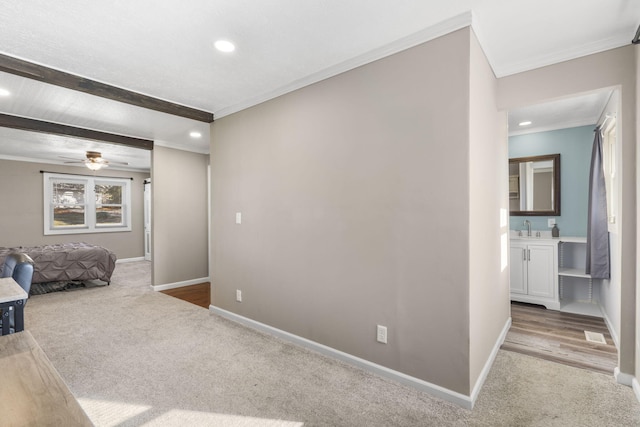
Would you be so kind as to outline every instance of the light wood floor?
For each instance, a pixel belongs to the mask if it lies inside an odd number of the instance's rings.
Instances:
[[[502,349],[520,353],[571,366],[608,374],[613,374],[614,369],[617,365],[617,351],[604,320],[600,318],[548,310],[540,306],[511,302],[512,324]],[[603,333],[607,344],[597,344],[586,340],[584,331]]]
[[[210,294],[210,282],[205,282],[205,283],[193,285],[162,291],[161,292],[166,294],[208,309],[211,301]]]

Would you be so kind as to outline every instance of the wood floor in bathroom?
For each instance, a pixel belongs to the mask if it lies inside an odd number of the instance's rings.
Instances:
[[[613,374],[614,369],[617,365],[617,351],[607,327],[602,318],[560,312],[553,310],[548,310],[541,306],[512,302],[511,306],[512,318],[512,325],[501,348],[505,350],[512,351],[580,368],[608,374]],[[598,344],[586,340],[584,331],[602,333],[606,340],[607,344]]]

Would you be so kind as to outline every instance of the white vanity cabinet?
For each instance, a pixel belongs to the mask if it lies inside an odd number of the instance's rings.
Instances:
[[[529,239],[519,238],[510,240],[510,288],[511,300],[543,305],[549,309],[560,310],[560,304],[558,290],[558,239],[541,239],[535,238]]]

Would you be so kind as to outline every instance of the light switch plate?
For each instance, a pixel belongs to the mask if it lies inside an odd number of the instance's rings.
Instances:
[[[377,325],[377,341],[384,344],[387,344],[387,327],[381,325]]]
[[[235,219],[236,224],[241,224],[242,220],[242,216],[241,212],[236,212]]]
[[[548,226],[549,228],[553,228],[553,227],[556,223],[556,222],[555,218],[549,218],[548,221]]]

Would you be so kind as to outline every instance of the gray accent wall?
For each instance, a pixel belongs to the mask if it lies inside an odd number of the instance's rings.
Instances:
[[[469,395],[508,317],[508,283],[499,263],[499,211],[506,206],[506,131],[506,119],[495,112],[495,80],[469,27],[215,121],[212,125],[211,165],[212,203],[212,301],[213,305],[465,395]],[[376,343],[376,324],[388,327],[388,344]],[[468,166],[477,157],[487,163],[475,169]],[[236,302],[236,290],[242,290],[242,302]],[[236,213],[242,213],[242,224],[236,224]],[[480,77],[469,78],[477,66]]]
[[[133,177],[132,186],[132,230],[126,232],[74,234],[68,235],[44,235],[43,177],[40,171],[44,170],[59,173],[68,173],[94,175],[91,171],[85,168],[0,159],[0,221],[0,246],[6,247],[21,246],[32,246],[48,244],[72,242],[84,242],[103,246],[115,252],[119,259],[144,257],[143,218],[143,182],[150,174],[109,169],[100,170],[96,175],[101,176]]]
[[[162,147],[156,144],[152,153],[152,257],[153,261],[152,278],[153,285],[171,284],[208,277],[208,177],[207,172],[209,156],[196,153]]]

